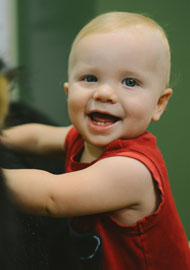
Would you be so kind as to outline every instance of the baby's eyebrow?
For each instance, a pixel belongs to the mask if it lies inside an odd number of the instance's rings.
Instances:
[[[88,74],[92,75],[94,74],[98,74],[100,73],[99,68],[91,66],[92,65],[86,65],[82,66],[80,68],[76,68],[76,73],[79,74]]]
[[[127,69],[119,70],[118,73],[119,75],[120,73],[123,78],[131,78],[129,77],[142,79],[145,78],[145,74],[142,73],[144,73],[141,69],[140,71],[134,70],[136,71],[129,69],[125,68]]]

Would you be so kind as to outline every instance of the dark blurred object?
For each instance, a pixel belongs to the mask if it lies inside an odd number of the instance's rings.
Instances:
[[[48,254],[45,247],[42,234],[37,230],[42,226],[41,219],[34,217],[25,215],[16,210],[8,199],[7,191],[4,186],[2,180],[2,173],[0,170],[0,219],[1,217],[0,226],[0,268],[4,270],[19,270],[23,269],[30,270],[50,270],[48,259]]]
[[[47,116],[35,109],[28,105],[21,102],[14,102],[10,104],[9,108],[9,112],[6,118],[5,123],[5,128],[6,128],[22,124],[31,123],[42,123],[44,124],[57,126],[57,124],[49,119]],[[21,163],[19,164],[23,164],[24,168],[32,168],[45,170],[55,174],[59,174],[64,173],[64,166],[65,158],[63,154],[63,157],[53,158],[36,156],[27,154],[23,155],[19,154],[21,159],[23,159]],[[13,162],[9,164],[13,167]],[[13,150],[12,153],[14,152]]]
[[[55,122],[50,120],[46,115],[40,112],[36,109],[29,105],[22,102],[12,102],[9,107],[9,113],[7,117],[6,116],[5,127],[17,126],[15,125],[17,125],[29,123],[41,123],[49,125],[58,126]]]
[[[17,210],[12,204],[9,199],[9,196],[3,184],[1,170],[0,173],[0,240],[0,268],[4,270],[73,270],[77,270],[81,269],[78,262],[70,235],[69,227],[66,219],[62,218],[36,217],[37,216],[26,215]],[[30,168],[46,170],[55,174],[64,173],[64,157],[57,159],[44,158],[35,156],[25,155],[9,149],[7,149],[2,145],[0,145],[0,167],[12,168]],[[10,110],[4,125],[8,127],[25,123],[35,122],[53,125],[56,125],[44,115],[29,106],[22,103],[12,103],[10,106]]]

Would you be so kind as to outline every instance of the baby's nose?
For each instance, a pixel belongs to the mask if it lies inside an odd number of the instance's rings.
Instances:
[[[101,86],[100,86],[95,90],[93,98],[95,99],[93,100],[100,101],[106,103],[106,102],[110,103],[114,103],[113,104],[118,102],[118,98],[116,92],[114,88],[108,85],[103,85]]]

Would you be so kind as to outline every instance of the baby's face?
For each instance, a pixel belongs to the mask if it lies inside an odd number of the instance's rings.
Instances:
[[[69,75],[69,84],[65,84],[68,97],[69,114],[72,122],[87,142],[95,146],[104,147],[116,139],[129,138],[137,137],[144,132],[150,123],[151,119],[158,120],[164,109],[171,94],[171,90],[166,88],[166,80],[164,74],[162,62],[164,59],[162,52],[163,48],[158,36],[153,31],[142,27],[140,29],[133,26],[126,30],[120,30],[113,32],[92,34],[87,36],[80,40],[75,49],[72,70]]]

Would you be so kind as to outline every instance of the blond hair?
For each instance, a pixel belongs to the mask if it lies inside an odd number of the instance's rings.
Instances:
[[[102,14],[98,16],[93,19],[87,24],[82,28],[75,38],[72,45],[69,57],[69,64],[68,69],[70,74],[70,72],[72,68],[73,58],[75,48],[79,42],[80,40],[89,35],[97,33],[105,33],[112,32],[118,29],[124,29],[130,26],[141,25],[146,26],[151,29],[158,32],[161,38],[163,44],[163,48],[165,52],[167,64],[167,70],[168,76],[167,80],[168,80],[167,84],[168,84],[170,75],[170,57],[171,59],[170,52],[170,48],[168,40],[165,32],[161,26],[159,24],[149,17],[139,14],[135,13],[123,12],[111,12],[103,14]]]
[[[8,112],[9,98],[8,83],[8,81],[5,77],[0,75],[0,127],[2,127],[6,116]]]

